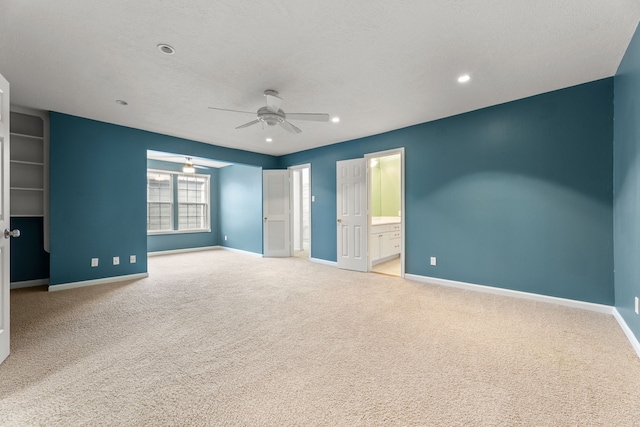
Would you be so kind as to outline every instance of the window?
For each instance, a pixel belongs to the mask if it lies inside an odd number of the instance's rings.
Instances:
[[[178,204],[178,230],[201,229],[208,228],[208,191],[209,177],[200,175],[178,175],[178,184],[177,188]]]
[[[147,231],[153,231],[172,230],[172,207],[173,203],[172,178],[171,174],[165,173],[148,172],[148,177],[147,198],[148,202],[147,217]]]
[[[210,177],[206,175],[177,173],[173,172],[148,170],[148,203],[147,230],[151,233],[165,233],[195,231],[210,231],[210,216],[209,193]]]

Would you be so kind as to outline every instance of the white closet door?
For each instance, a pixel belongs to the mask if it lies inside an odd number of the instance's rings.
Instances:
[[[291,256],[290,243],[290,212],[289,195],[290,191],[289,170],[263,170],[263,217],[264,221],[263,228],[263,255],[266,257],[287,257]]]

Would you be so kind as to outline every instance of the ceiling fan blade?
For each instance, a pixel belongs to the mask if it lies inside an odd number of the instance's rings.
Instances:
[[[218,110],[223,111],[234,112],[239,113],[256,114],[255,112],[251,112],[235,110],[227,109],[212,107],[207,107],[210,109]]]
[[[280,107],[282,103],[282,98],[281,98],[276,95],[272,93],[265,93],[266,101],[267,105],[267,109],[272,112],[277,113],[280,109]]]
[[[315,121],[324,122],[328,122],[330,118],[329,114],[315,113],[286,113],[286,119],[298,120]]]
[[[291,133],[300,133],[303,131],[302,130],[285,120],[279,124],[286,130]]]
[[[259,120],[255,119],[257,120],[254,120],[245,124],[239,126],[234,129],[240,129],[248,127],[253,125],[259,123]]]

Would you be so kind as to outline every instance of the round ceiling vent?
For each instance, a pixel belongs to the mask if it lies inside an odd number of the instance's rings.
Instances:
[[[175,53],[175,49],[171,46],[166,44],[158,44],[157,46],[159,50],[163,53],[168,55],[172,55]]]

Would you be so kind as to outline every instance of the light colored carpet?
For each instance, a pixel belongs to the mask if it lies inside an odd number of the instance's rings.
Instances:
[[[0,426],[220,425],[275,426],[397,425],[458,426],[635,426],[640,424],[640,360],[611,316],[559,306],[422,284],[382,275],[350,272],[300,259],[262,259],[222,250],[149,258],[149,279],[49,293],[40,288],[12,290],[12,354],[0,368]]]

